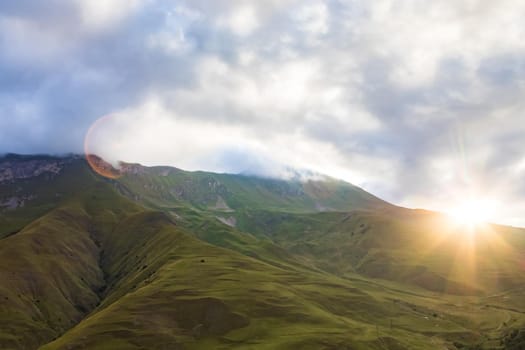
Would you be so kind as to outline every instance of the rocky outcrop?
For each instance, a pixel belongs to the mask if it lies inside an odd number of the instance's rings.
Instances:
[[[218,216],[215,217],[222,223],[231,227],[236,227],[237,222],[235,217],[231,216],[227,218],[222,217]]]
[[[25,196],[16,196],[3,199],[4,200],[0,199],[0,210],[2,209],[13,210],[22,207],[24,207],[26,202],[31,200],[35,198],[35,196],[31,195],[27,195]]]
[[[26,179],[39,176],[43,174],[48,174],[54,177],[61,172],[66,163],[66,159],[12,159],[8,158],[6,159],[0,160],[0,184],[5,183],[9,183],[21,179]]]
[[[120,168],[119,169],[121,174],[141,175],[146,174],[146,170],[145,169],[142,165],[138,164],[121,162],[119,164]]]

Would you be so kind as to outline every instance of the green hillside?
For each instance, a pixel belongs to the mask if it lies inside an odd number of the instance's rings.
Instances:
[[[146,167],[136,164],[121,163],[123,176],[118,179],[118,187],[122,193],[127,194],[146,204],[159,207],[177,204],[186,204],[204,210],[231,211],[245,208],[273,210],[282,210],[292,212],[307,212],[362,209],[376,209],[390,206],[389,204],[357,187],[346,182],[326,177],[322,180],[315,179],[303,181],[299,179],[286,181],[274,179],[243,175],[219,174],[204,172],[189,172],[174,168],[166,167]]]
[[[189,172],[167,167],[145,167],[125,163],[120,179],[109,180],[95,174],[81,157],[29,157],[11,156],[0,159],[0,328],[0,349],[411,349],[520,349],[525,327],[525,241],[524,230],[490,225],[473,232],[450,224],[439,214],[403,209],[388,204],[350,184],[331,179],[311,181],[264,179],[250,176]]]
[[[355,273],[371,277],[412,284],[439,293],[470,295],[486,294],[525,286],[525,270],[521,267],[525,250],[524,230],[494,225],[486,225],[476,228],[474,233],[451,222],[443,215],[421,211],[396,208],[377,211],[361,211],[302,214],[262,211],[244,211],[238,214],[238,227],[261,237],[267,237],[305,263],[339,276]]]

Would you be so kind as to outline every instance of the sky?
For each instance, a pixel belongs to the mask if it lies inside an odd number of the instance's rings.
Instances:
[[[113,161],[121,160],[151,165],[173,165],[184,169],[255,174],[286,177],[290,168],[307,169],[347,180],[393,203],[409,207],[444,210],[470,200],[490,205],[490,220],[525,227],[525,2],[518,0],[448,0],[434,1],[412,0],[265,0],[194,0],[190,1],[132,0],[19,0],[0,2],[0,153],[82,153],[85,148]]]

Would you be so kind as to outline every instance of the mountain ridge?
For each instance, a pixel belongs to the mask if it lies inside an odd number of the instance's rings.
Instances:
[[[482,346],[492,349],[513,349],[510,344],[519,343],[520,330],[525,326],[525,270],[518,265],[525,254],[524,230],[488,224],[471,243],[462,228],[443,224],[443,214],[401,208],[378,201],[349,184],[334,183],[312,186],[234,175],[184,171],[179,169],[130,165],[127,172],[117,178],[103,178],[81,156],[57,169],[33,164],[16,176],[0,184],[0,204],[8,197],[29,198],[15,208],[0,207],[0,306],[0,347],[7,349],[204,349],[345,349],[415,349],[440,347],[470,349]],[[25,156],[15,161],[42,161]],[[316,200],[327,207],[319,209]]]

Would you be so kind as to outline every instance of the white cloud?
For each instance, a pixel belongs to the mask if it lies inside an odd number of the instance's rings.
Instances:
[[[147,42],[147,47],[154,49],[160,49],[168,53],[173,54],[184,54],[191,50],[193,46],[187,39],[182,28],[178,28],[175,32],[171,31],[163,31],[155,33],[149,36]]]
[[[2,57],[14,63],[27,64],[36,67],[41,67],[53,62],[58,58],[64,56],[75,44],[66,40],[65,36],[58,32],[53,28],[42,27],[37,23],[22,18],[0,17],[0,44],[3,49]]]
[[[396,67],[391,76],[398,83],[410,86],[430,82],[434,79],[441,60],[448,58],[459,58],[465,61],[471,69],[476,69],[479,59],[495,52],[503,52],[524,47],[522,40],[525,28],[519,23],[525,12],[525,4],[519,1],[509,0],[495,2],[479,1],[443,1],[431,3],[413,0],[398,1],[382,0],[384,1],[354,2],[357,7],[363,6],[363,13],[368,13],[370,17],[351,18],[349,26],[352,32],[359,34],[355,39],[361,47],[376,55],[388,58]]]
[[[106,0],[102,1],[84,0],[74,0],[78,8],[81,15],[82,25],[84,25],[86,29],[91,31],[106,30],[125,18],[135,11],[140,7],[141,3],[139,0]]]
[[[243,4],[238,7],[233,7],[229,13],[218,18],[218,25],[229,29],[237,35],[242,36],[246,36],[251,34],[259,25],[259,19],[255,12],[256,11],[254,7],[247,4]]]
[[[311,34],[317,35],[322,34],[326,34],[328,30],[329,12],[326,3],[323,1],[317,1],[308,3],[299,8],[292,16],[292,17],[298,24],[301,30],[303,30]]]
[[[172,164],[188,170],[200,170],[204,161],[208,170],[221,172],[242,171],[252,172],[254,170],[239,168],[234,164],[227,164],[217,161],[218,152],[236,150],[264,161],[256,171],[273,176],[289,176],[289,168],[308,169],[346,179],[359,184],[366,180],[366,172],[358,169],[368,161],[363,157],[355,157],[352,161],[354,168],[350,170],[345,155],[331,144],[313,140],[299,131],[292,132],[285,130],[267,135],[261,135],[249,125],[237,124],[228,124],[218,125],[204,120],[184,118],[177,114],[156,97],[150,97],[134,108],[119,111],[107,116],[96,122],[88,134],[86,145],[88,153],[97,153],[115,164],[120,160],[131,161],[139,160],[147,165]],[[386,165],[375,162],[376,169],[385,169]]]

